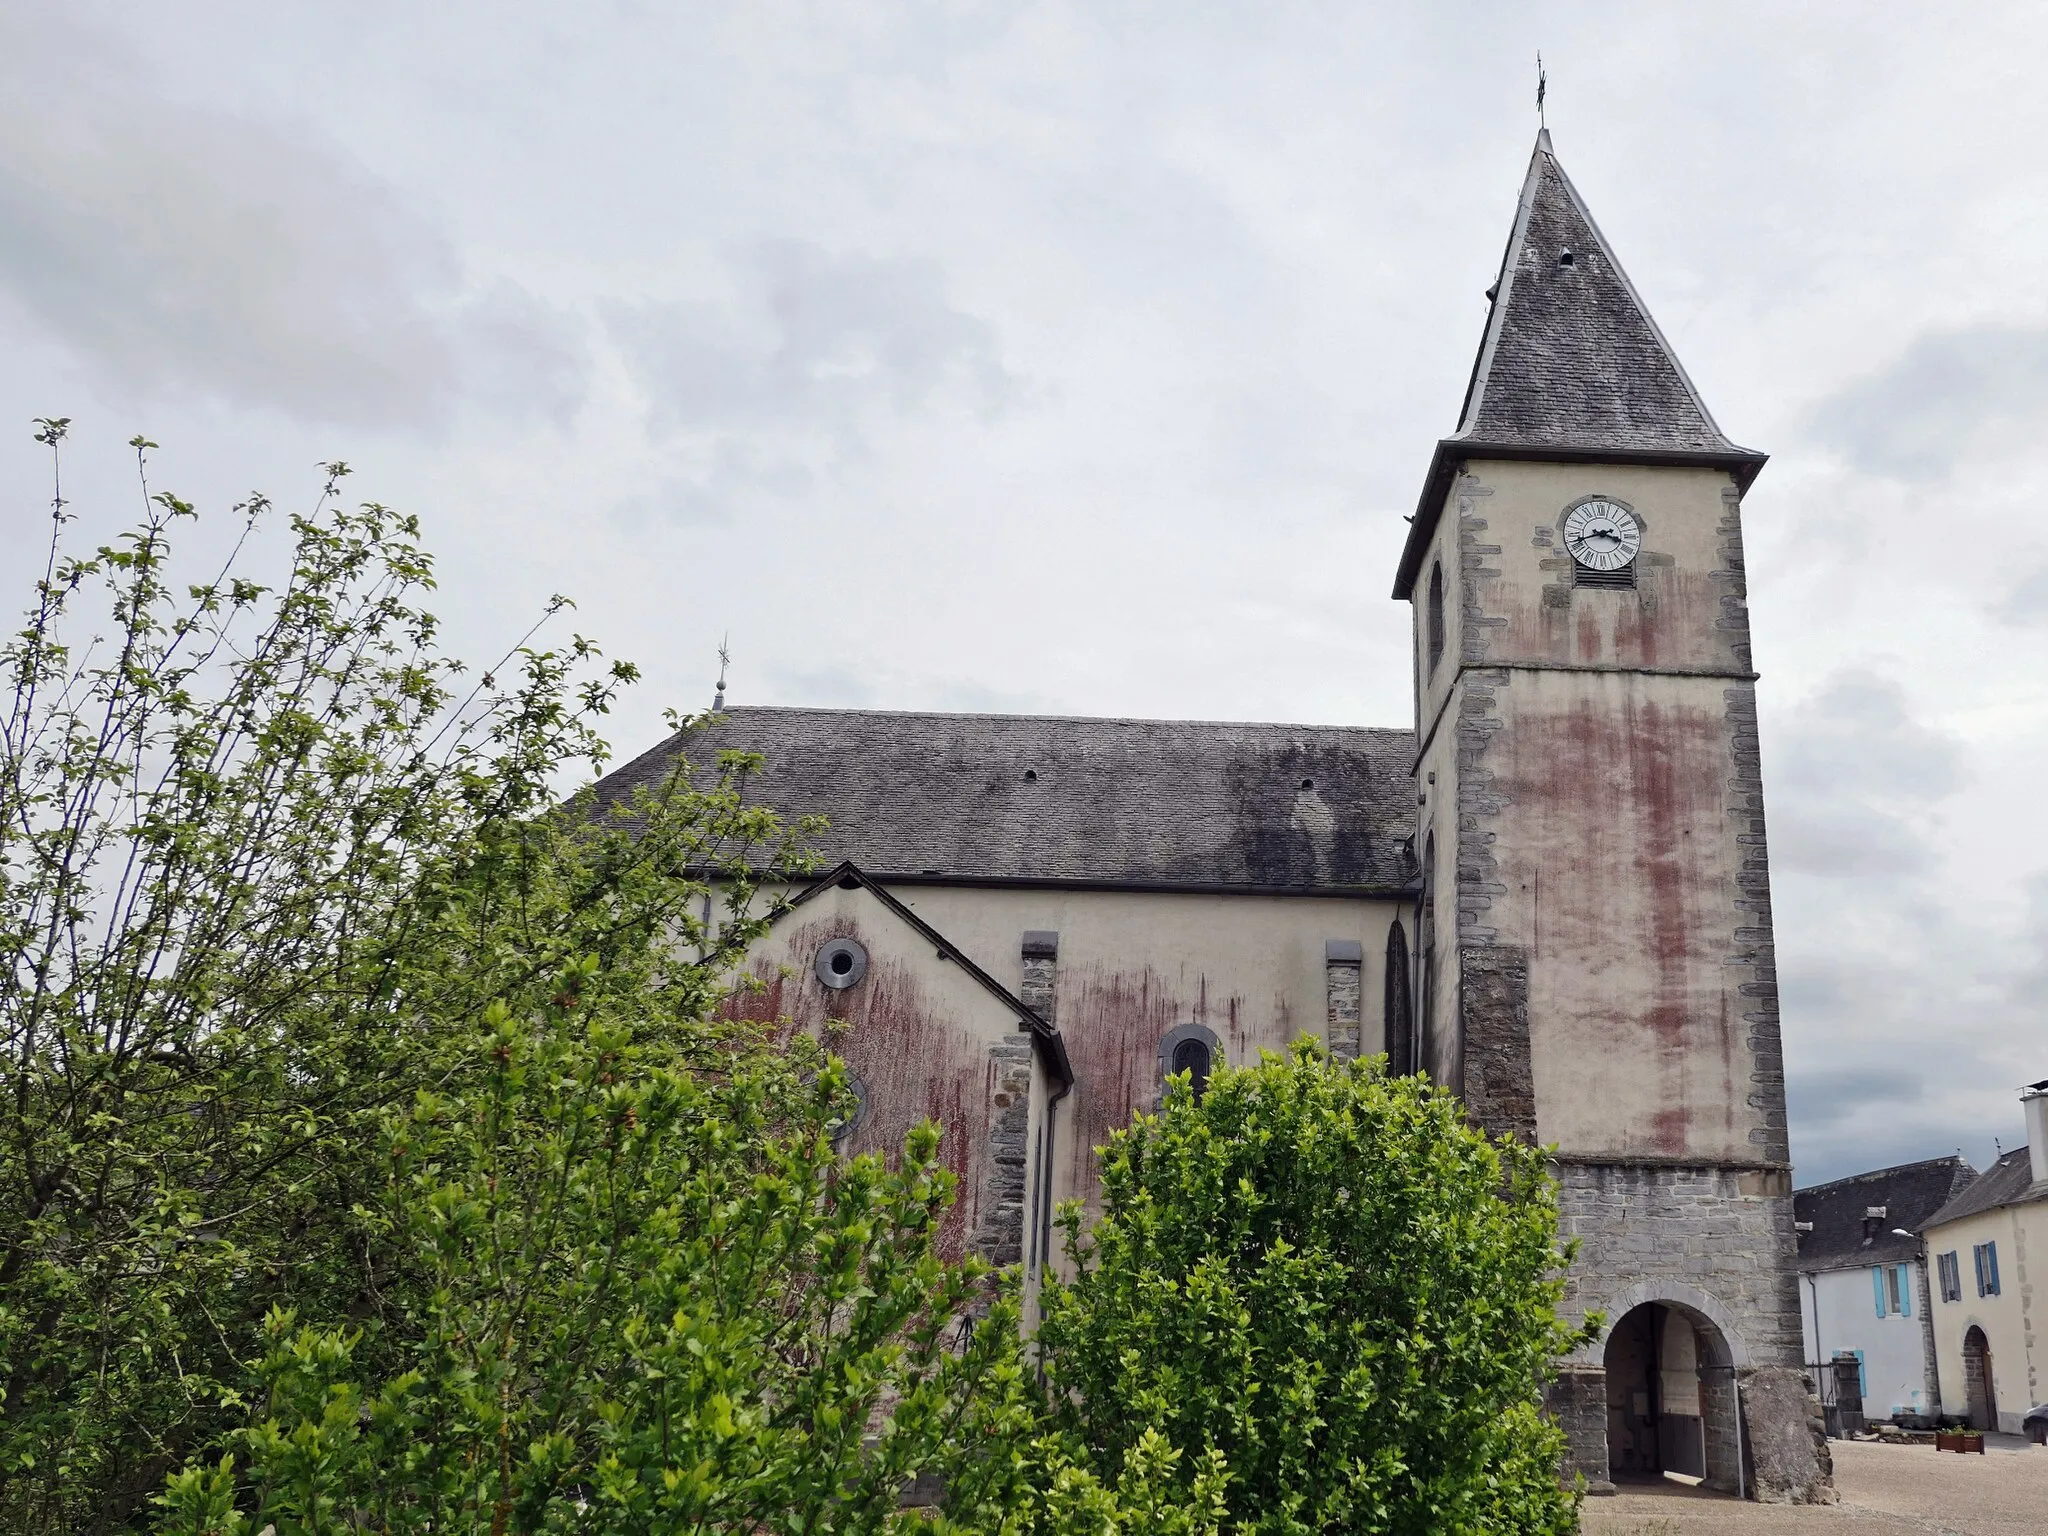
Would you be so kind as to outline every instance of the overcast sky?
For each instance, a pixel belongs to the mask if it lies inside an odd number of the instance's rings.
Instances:
[[[2048,826],[2041,761],[2048,744],[2048,297],[2048,11],[2031,4],[1089,4],[229,3],[0,5],[0,496],[10,530],[0,575],[18,595],[48,489],[30,418],[72,416],[71,490],[91,534],[133,511],[121,443],[139,430],[160,442],[156,478],[216,515],[252,488],[303,506],[327,457],[354,464],[353,493],[421,513],[441,562],[440,609],[460,652],[495,656],[558,590],[580,602],[574,625],[648,672],[614,733],[626,753],[657,739],[663,707],[703,708],[729,630],[734,702],[1408,724],[1407,613],[1386,592],[1432,442],[1451,429],[1533,137],[1534,52],[1544,50],[1557,151],[1728,434],[1774,455],[1746,505],[1793,1119],[1801,1182],[1961,1149],[1979,1165],[2022,1139],[2018,1087],[2048,1074]]]

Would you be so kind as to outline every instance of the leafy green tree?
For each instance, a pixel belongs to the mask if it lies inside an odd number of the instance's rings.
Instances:
[[[1563,1533],[1577,1529],[1576,1495],[1558,1484],[1563,1435],[1538,1412],[1539,1387],[1553,1360],[1581,1339],[1555,1312],[1561,1292],[1555,1197],[1541,1150],[1488,1139],[1468,1126],[1454,1097],[1415,1078],[1389,1076],[1381,1059],[1334,1065],[1305,1040],[1290,1055],[1215,1076],[1198,1102],[1184,1077],[1171,1087],[1161,1111],[1118,1133],[1102,1154],[1103,1215],[1090,1231],[1075,1208],[1062,1213],[1072,1280],[1047,1285],[1039,1343],[1062,1447],[1103,1488],[1141,1464],[1191,1510],[1219,1504],[1219,1528],[1244,1532]]]
[[[985,1272],[941,1262],[934,1243],[953,1190],[931,1125],[914,1132],[895,1170],[874,1154],[840,1162],[829,1133],[850,1102],[836,1062],[802,1085],[768,1062],[712,1079],[582,1008],[580,997],[529,1020],[494,1007],[473,1037],[478,1069],[452,1093],[428,1094],[386,1122],[382,1150],[392,1170],[380,1216],[394,1240],[415,1249],[429,1284],[409,1309],[405,1370],[366,1382],[354,1357],[361,1332],[270,1317],[260,1420],[220,1462],[180,1472],[164,1497],[165,1529],[195,1536],[333,1531],[880,1532],[924,1519],[898,1498],[919,1473],[972,1489],[990,1438],[1029,1422],[1015,1304],[1006,1298],[970,1324]]]
[[[377,505],[342,507],[337,463],[314,510],[290,520],[289,566],[271,587],[246,575],[247,551],[194,582],[173,578],[170,535],[193,509],[147,488],[146,441],[134,441],[147,512],[130,534],[82,557],[67,554],[59,480],[49,557],[24,624],[0,650],[0,1167],[0,1529],[102,1532],[143,1521],[168,1472],[240,1430],[252,1411],[247,1363],[277,1348],[274,1315],[350,1322],[354,1371],[384,1381],[407,1367],[439,1261],[388,1208],[387,1126],[437,1095],[466,1095],[489,1065],[474,1043],[497,1007],[520,1019],[546,1016],[574,966],[578,1007],[670,1072],[720,1073],[763,1054],[757,1043],[707,1021],[732,965],[763,921],[759,881],[788,877],[797,832],[747,800],[748,759],[677,775],[630,805],[601,808],[563,792],[603,760],[599,721],[634,673],[579,638],[556,650],[525,645],[478,677],[441,653],[424,599],[433,577],[414,522]],[[66,423],[51,419],[37,433],[55,457]],[[259,499],[242,509],[254,534],[269,511]]]

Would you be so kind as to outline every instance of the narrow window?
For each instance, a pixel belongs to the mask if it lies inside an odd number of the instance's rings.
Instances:
[[[1400,1075],[1412,1074],[1416,1070],[1408,947],[1403,926],[1397,916],[1390,928],[1387,943],[1383,1015],[1384,1036],[1390,1072]]]
[[[1433,674],[1443,652],[1445,640],[1444,599],[1444,583],[1441,563],[1433,566],[1428,589],[1426,608],[1427,642],[1429,671]]]
[[[1962,1294],[1958,1251],[1951,1250],[1940,1255],[1938,1263],[1942,1300],[1946,1302],[1960,1301]]]
[[[1886,1271],[1882,1266],[1872,1269],[1875,1304],[1875,1316],[1881,1319],[1887,1315],[1886,1304],[1885,1279]]]
[[[1997,1295],[2000,1291],[1996,1246],[1994,1241],[1973,1246],[1973,1255],[1977,1293],[1981,1297]]]
[[[1910,1316],[1906,1283],[1906,1267],[1901,1265],[1891,1267],[1887,1270],[1889,1311],[1901,1317]]]
[[[1190,1076],[1192,1092],[1197,1103],[1204,1096],[1211,1070],[1212,1057],[1208,1044],[1200,1039],[1190,1038],[1181,1041],[1175,1048],[1171,1063],[1171,1074],[1177,1076],[1185,1072]]]

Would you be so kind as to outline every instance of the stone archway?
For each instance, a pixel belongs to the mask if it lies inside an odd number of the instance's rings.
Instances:
[[[1708,1489],[1734,1494],[1745,1490],[1740,1464],[1742,1441],[1735,1377],[1746,1358],[1740,1339],[1699,1306],[1668,1296],[1622,1303],[1599,1350],[1605,1385],[1609,1474],[1616,1481],[1662,1479],[1667,1473],[1698,1480]]]
[[[1999,1428],[1992,1356],[1985,1333],[1980,1326],[1972,1325],[1966,1332],[1963,1342],[1963,1373],[1967,1413],[1972,1428],[1995,1431]]]

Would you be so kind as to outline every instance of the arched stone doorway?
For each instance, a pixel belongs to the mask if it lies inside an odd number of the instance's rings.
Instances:
[[[1980,1326],[1973,1325],[1967,1330],[1963,1343],[1963,1371],[1967,1413],[1972,1427],[1981,1430],[1997,1431],[1998,1422],[1992,1357],[1986,1336]]]
[[[1661,1479],[1667,1473],[1701,1481],[1708,1488],[1733,1494],[1743,1490],[1734,1354],[1722,1329],[1699,1310],[1667,1300],[1644,1302],[1625,1312],[1610,1330],[1604,1351],[1610,1476],[1619,1482]]]

